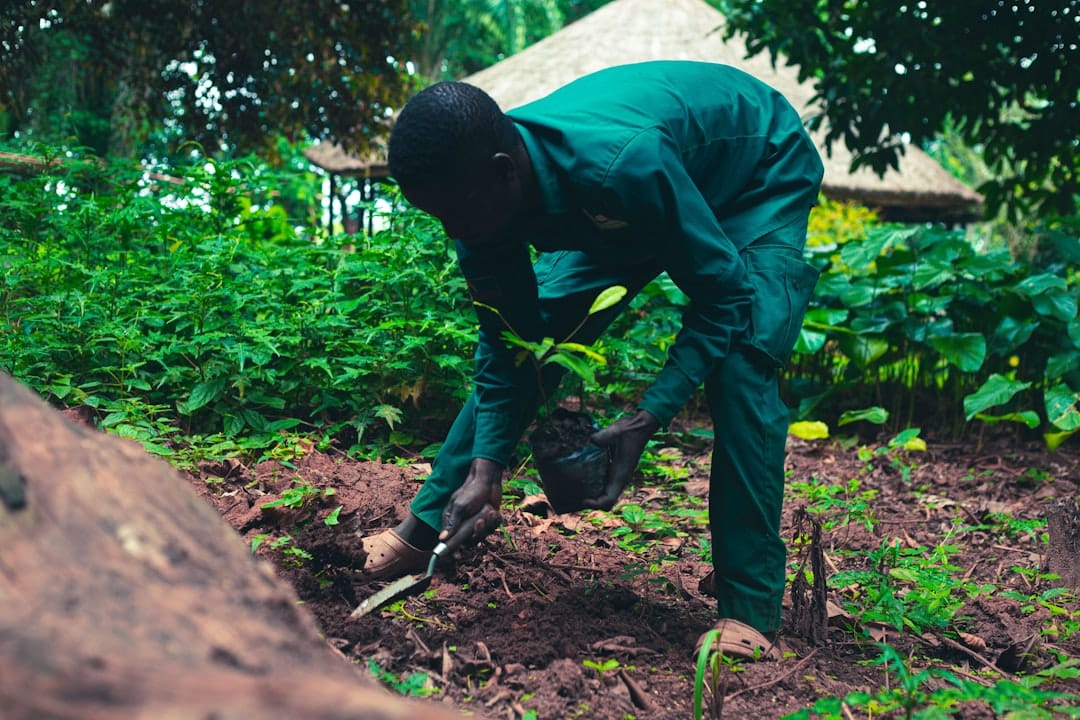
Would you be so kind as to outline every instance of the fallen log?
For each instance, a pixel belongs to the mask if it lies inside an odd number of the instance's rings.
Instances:
[[[1080,592],[1080,497],[1064,497],[1053,501],[1049,505],[1046,513],[1048,536],[1047,564],[1050,572],[1058,575],[1059,579],[1053,583],[1057,586],[1066,588],[1074,592]]]
[[[0,372],[0,717],[10,720],[45,718],[91,720],[130,718],[301,718],[317,720],[335,718],[448,720],[462,717],[432,703],[408,700],[383,689],[328,646],[291,588],[274,576],[270,566],[252,556],[245,544],[172,468],[131,442],[71,423],[8,376]]]

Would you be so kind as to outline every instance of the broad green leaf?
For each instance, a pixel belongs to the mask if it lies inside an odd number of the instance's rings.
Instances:
[[[799,334],[794,347],[794,352],[802,354],[812,354],[818,351],[824,346],[828,336],[824,333],[809,330],[804,327]]]
[[[1056,380],[1071,372],[1080,366],[1080,351],[1070,349],[1068,351],[1054,355],[1047,359],[1047,364],[1044,373],[1044,380],[1048,382]]]
[[[846,411],[841,414],[838,423],[839,427],[850,423],[860,421],[864,421],[876,424],[883,424],[887,421],[889,414],[887,410],[881,407],[876,406],[855,411]]]
[[[216,399],[225,387],[228,379],[224,377],[218,377],[207,381],[197,384],[192,390],[188,399],[185,404],[186,410],[189,414],[203,407]]]
[[[791,424],[789,427],[789,434],[803,440],[826,439],[829,437],[829,430],[826,423],[818,421],[800,421]]]
[[[866,239],[859,241],[853,241],[846,244],[841,251],[841,258],[845,264],[857,271],[867,271],[872,263],[887,249],[902,243],[918,232],[918,228],[913,227],[897,229],[893,227],[877,226],[869,229]]]
[[[1044,433],[1044,440],[1048,449],[1052,451],[1056,450],[1059,446],[1077,431],[1067,431],[1069,432],[1051,433]]]
[[[857,334],[883,334],[898,321],[897,319],[886,315],[859,315],[852,320],[851,325],[851,329]]]
[[[872,336],[847,335],[839,337],[839,346],[842,352],[858,367],[864,369],[881,357],[889,350],[889,344],[887,340],[879,336]]]
[[[1076,298],[1066,290],[1054,290],[1043,294],[1031,297],[1032,304],[1036,311],[1042,315],[1052,317],[1067,323],[1077,317],[1078,307]]]
[[[951,262],[935,260],[935,261],[919,263],[912,276],[912,282],[915,289],[921,290],[930,286],[935,286],[952,281],[956,277]]]
[[[244,426],[243,419],[236,415],[226,415],[223,419],[223,430],[226,437],[233,437],[242,431]]]
[[[1004,316],[990,338],[989,350],[990,354],[1005,355],[1012,352],[1025,343],[1039,326],[1039,321],[1034,319],[1017,319],[1010,316]]]
[[[627,294],[627,289],[622,286],[616,285],[608,288],[599,293],[588,312],[589,316],[598,313],[615,305]]]
[[[1032,383],[1012,380],[994,372],[983,384],[979,389],[965,397],[963,402],[967,420],[971,420],[977,414],[989,408],[1009,402],[1017,393],[1030,387]]]
[[[1080,429],[1080,392],[1075,391],[1065,383],[1060,383],[1046,391],[1044,399],[1047,416],[1050,423],[1059,429],[1070,432]]]
[[[817,329],[835,329],[835,327],[846,320],[850,314],[849,310],[843,309],[816,308],[808,310],[804,317],[803,324],[806,327],[811,327]]]
[[[243,408],[237,412],[246,425],[251,428],[258,431],[265,431],[267,422],[263,415],[257,411],[251,408]]]
[[[982,366],[986,355],[986,342],[984,336],[978,333],[960,333],[955,335],[930,337],[929,342],[947,361],[966,372],[975,372]]]
[[[912,310],[921,314],[930,315],[944,312],[954,299],[950,296],[944,296],[930,295],[923,293],[913,293],[908,296],[907,301]]]
[[[1064,279],[1056,275],[1048,273],[1044,273],[1027,278],[1016,285],[1016,291],[1029,298],[1036,311],[1041,315],[1053,317],[1067,323],[1077,317],[1077,300],[1069,290]]]
[[[1065,290],[1067,286],[1064,279],[1051,273],[1044,273],[1031,276],[1016,284],[1016,289],[1025,296],[1030,297],[1054,290]]]
[[[991,424],[995,424],[1001,422],[1016,422],[1021,423],[1032,429],[1037,428],[1042,421],[1036,412],[1028,410],[1016,413],[1009,413],[1002,415],[992,415],[981,413],[975,414],[975,419]]]

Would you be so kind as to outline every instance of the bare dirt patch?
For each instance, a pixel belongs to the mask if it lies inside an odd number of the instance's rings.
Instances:
[[[342,454],[311,451],[288,467],[272,462],[248,468],[233,462],[205,465],[189,479],[224,518],[293,584],[331,642],[348,661],[377,664],[398,688],[419,690],[476,716],[495,718],[565,718],[683,720],[691,715],[695,642],[714,620],[714,606],[702,582],[709,570],[692,535],[658,540],[639,553],[621,547],[612,531],[622,523],[616,515],[596,513],[555,515],[541,497],[523,498],[504,514],[504,527],[440,568],[428,592],[357,620],[348,617],[359,601],[379,588],[354,570],[362,561],[358,535],[395,525],[429,468],[356,461]],[[1052,589],[1049,581],[1038,577],[1047,551],[1039,521],[1051,499],[1080,493],[1080,452],[1073,446],[1050,453],[1039,445],[1004,438],[979,447],[975,443],[931,444],[928,452],[901,456],[843,447],[838,441],[790,442],[790,482],[851,487],[821,519],[828,520],[820,542],[828,575],[867,568],[872,554],[887,546],[903,554],[950,544],[954,575],[995,588],[966,601],[948,626],[901,633],[834,612],[861,591],[856,586],[829,589],[833,617],[816,647],[786,609],[783,642],[790,655],[784,662],[748,664],[724,675],[725,717],[776,718],[810,705],[818,698],[886,686],[874,639],[885,640],[910,659],[912,668],[943,664],[984,684],[1051,664],[1056,654],[1080,657],[1080,632],[1067,632],[1066,621],[1080,622],[1080,607],[1062,600],[1061,634],[1045,634],[1051,610],[1022,600]],[[672,460],[687,476],[667,484],[643,483],[629,489],[623,499],[648,509],[662,507],[671,493],[705,494],[708,475],[708,448],[681,447]],[[785,535],[792,543],[791,562],[800,558],[795,536],[797,514],[812,501],[805,490],[793,493],[785,508]],[[956,718],[994,717],[984,703],[965,703],[956,708]],[[296,497],[295,488],[312,488],[298,507],[262,507],[273,500]]]

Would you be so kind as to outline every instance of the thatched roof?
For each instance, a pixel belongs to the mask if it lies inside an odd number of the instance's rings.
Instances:
[[[615,0],[520,52],[463,80],[486,90],[505,110],[532,101],[583,75],[614,65],[658,59],[679,59],[717,62],[739,67],[781,91],[798,108],[809,116],[813,87],[798,81],[795,68],[772,65],[766,52],[746,60],[745,44],[737,38],[723,40],[724,16],[702,0]],[[982,197],[947,173],[936,161],[914,146],[908,146],[899,163],[899,171],[890,170],[881,178],[868,168],[850,172],[851,155],[841,143],[834,143],[831,154],[825,152],[823,139],[817,138],[826,165],[823,189],[826,195],[837,200],[853,200],[882,210],[884,216],[899,220],[969,220],[977,218]],[[309,160],[331,172],[373,176],[376,165],[385,174],[384,160],[366,162],[346,157],[336,146],[324,143],[307,152]]]
[[[341,146],[336,143],[324,141],[304,150],[304,155],[309,161],[330,173],[341,175],[371,178],[384,178],[388,176],[385,151],[380,148],[376,149],[361,157],[346,152]]]

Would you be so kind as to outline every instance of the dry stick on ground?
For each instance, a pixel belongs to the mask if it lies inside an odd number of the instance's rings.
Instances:
[[[766,682],[742,688],[725,696],[724,701],[727,702],[745,693],[759,691],[765,689],[781,682],[788,677],[797,672],[809,662],[816,654],[819,649],[815,648],[808,653],[805,657],[783,673]]]
[[[6,375],[0,372],[0,548],[0,702],[5,720],[40,718],[107,720],[135,717],[196,717],[288,719],[448,720],[459,716],[433,704],[408,701],[383,690],[332,650],[291,588],[275,577],[269,565],[253,557],[243,541],[176,471],[135,443],[72,424]]]
[[[961,643],[944,636],[936,636],[937,639],[952,648],[960,651],[966,654],[986,667],[995,671],[1006,677],[1013,677],[1013,675],[999,667],[996,663]],[[919,639],[928,644],[933,644],[922,635],[918,635]]]

